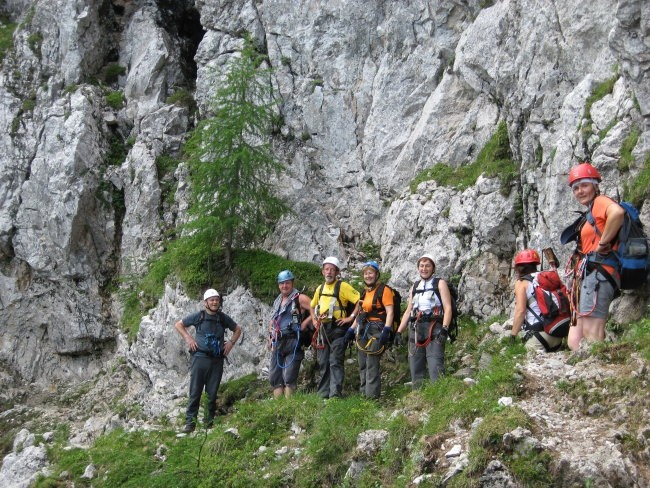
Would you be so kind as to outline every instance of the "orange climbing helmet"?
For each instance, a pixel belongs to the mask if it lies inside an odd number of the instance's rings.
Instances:
[[[515,260],[515,266],[525,264],[540,264],[540,257],[537,251],[533,249],[525,249],[516,254]]]
[[[582,179],[592,179],[598,182],[602,181],[601,175],[597,169],[588,162],[584,162],[571,168],[569,172],[568,179],[568,183],[570,187],[575,182]]]

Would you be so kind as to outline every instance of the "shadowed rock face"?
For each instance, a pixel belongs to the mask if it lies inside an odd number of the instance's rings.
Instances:
[[[417,277],[415,261],[423,251],[435,255],[440,276],[461,276],[462,310],[480,319],[507,311],[511,303],[511,260],[517,248],[553,246],[562,261],[572,250],[559,247],[558,235],[579,209],[565,183],[569,166],[589,157],[604,174],[603,192],[613,195],[633,180],[648,152],[650,106],[648,32],[650,6],[644,1],[537,2],[503,1],[482,10],[476,2],[369,2],[217,1],[99,2],[58,0],[38,3],[29,11],[25,2],[5,2],[8,13],[19,25],[14,34],[14,47],[6,52],[0,79],[0,321],[0,365],[27,381],[80,380],[94,376],[108,357],[123,354],[161,391],[183,390],[187,364],[180,340],[171,330],[175,320],[200,306],[171,284],[157,309],[147,314],[135,345],[127,346],[118,334],[119,300],[111,285],[143,270],[164,242],[164,232],[186,219],[188,189],[183,165],[171,176],[176,196],[169,200],[155,161],[162,155],[177,155],[196,118],[186,107],[169,104],[167,98],[183,89],[194,93],[201,116],[206,114],[228,64],[248,32],[269,57],[284,124],[273,145],[289,172],[277,181],[279,190],[296,212],[282,220],[264,247],[291,259],[319,262],[325,255],[336,254],[351,267],[365,257],[357,250],[365,243],[379,244],[384,268],[391,270],[391,283],[404,293]],[[456,168],[473,162],[503,120],[507,124],[510,149],[519,172],[512,185],[504,189],[498,178],[481,177],[464,190],[427,180],[412,193],[408,184],[423,170],[442,163]],[[247,306],[227,301],[226,311],[248,330],[248,338],[228,374],[235,376],[255,370],[266,361],[262,326],[268,320],[268,308],[240,289],[225,290]],[[631,169],[622,171],[617,164],[623,144],[638,132]],[[642,300],[623,299],[617,306],[617,316],[631,318],[643,311]],[[612,78],[612,89],[585,108],[593,90]],[[108,105],[106,96],[120,91],[125,103]],[[107,74],[115,63],[125,69],[111,79]]]

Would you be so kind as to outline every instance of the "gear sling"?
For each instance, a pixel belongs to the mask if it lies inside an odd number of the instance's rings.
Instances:
[[[283,332],[280,330],[279,315],[274,319],[274,328],[271,339],[276,356],[276,364],[281,369],[285,369],[291,366],[295,359],[297,351],[304,341],[301,337],[301,324],[303,315],[300,307],[299,300],[300,292],[296,292],[290,297],[291,303],[291,317],[290,330]],[[295,337],[295,341],[291,357],[286,364],[282,364],[280,360],[280,353],[283,346],[283,339]],[[276,312],[279,312],[280,306]]]
[[[378,350],[373,351],[372,346],[373,342],[377,340],[374,336],[370,336],[364,346],[360,341],[367,338],[368,329],[372,322],[368,319],[375,318],[381,323],[391,327],[392,333],[387,344],[392,344],[396,327],[399,325],[399,317],[401,305],[401,295],[394,289],[383,283],[379,283],[376,287],[370,312],[360,312],[359,317],[356,340],[355,342],[358,349],[367,354],[372,355],[378,355],[384,353],[385,347],[383,344]],[[393,306],[394,310],[393,319],[393,324],[386,324],[387,314],[382,299],[385,288],[389,289],[393,295]],[[361,293],[359,302],[363,302],[366,294],[365,288]],[[362,334],[361,327],[365,327]]]

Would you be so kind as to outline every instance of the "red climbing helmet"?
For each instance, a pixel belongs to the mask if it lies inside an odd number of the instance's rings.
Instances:
[[[599,171],[588,162],[584,162],[571,168],[569,172],[568,179],[568,183],[571,187],[575,181],[586,178],[590,179],[594,179],[599,182],[603,181],[599,172]]]
[[[540,257],[537,251],[533,249],[525,249],[516,254],[515,260],[515,266],[525,264],[540,264]]]

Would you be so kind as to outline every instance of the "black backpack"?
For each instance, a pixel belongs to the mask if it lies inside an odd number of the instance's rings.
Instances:
[[[448,336],[450,341],[454,342],[457,338],[459,331],[458,318],[459,314],[457,304],[459,297],[457,288],[453,283],[446,281],[451,296],[452,314],[452,319],[448,329]],[[439,292],[438,283],[441,278],[435,278],[433,282],[433,291],[442,305],[442,299]],[[420,279],[413,284],[413,294],[418,293],[422,293],[426,290],[416,290],[421,281]],[[413,298],[412,294],[411,298]]]

